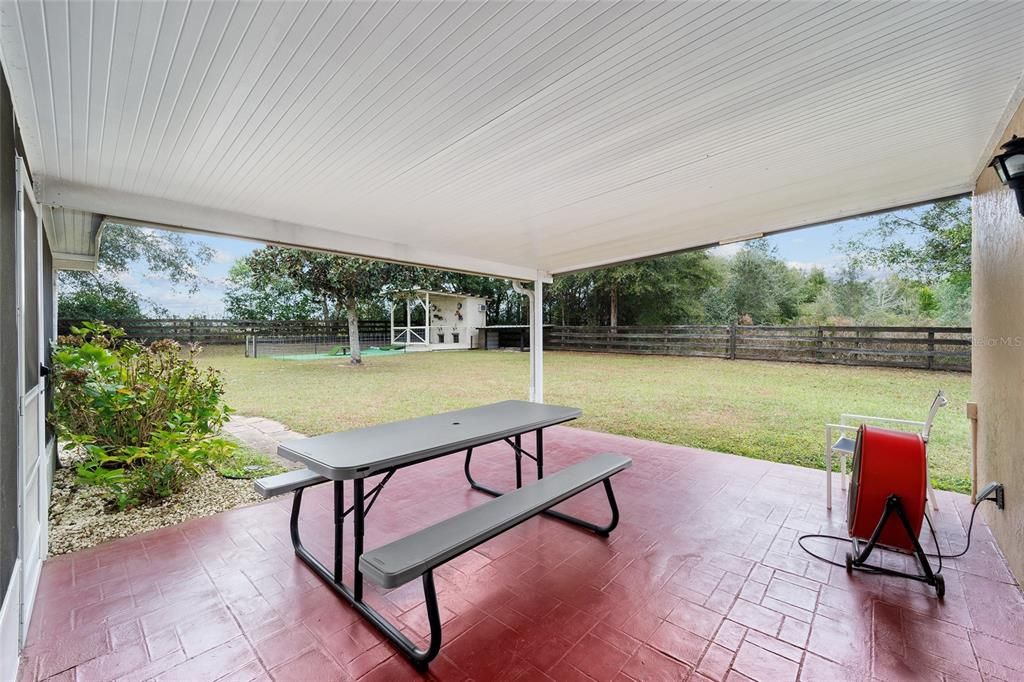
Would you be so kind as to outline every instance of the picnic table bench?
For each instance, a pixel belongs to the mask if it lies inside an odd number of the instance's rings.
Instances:
[[[433,569],[537,515],[545,514],[605,536],[617,526],[619,514],[610,478],[631,465],[630,458],[614,453],[601,453],[545,477],[543,466],[543,429],[579,417],[579,409],[517,401],[506,401],[496,404],[283,443],[277,451],[284,457],[307,464],[307,468],[256,480],[255,489],[266,498],[293,492],[290,532],[295,552],[323,581],[368,619],[417,666],[424,667],[438,654],[442,642],[440,614],[433,579]],[[396,470],[457,452],[465,452],[464,474],[472,487],[497,498],[366,553],[363,548],[366,514]],[[429,644],[422,650],[363,599],[363,577],[386,589],[395,588],[419,577],[422,581],[430,631]],[[302,545],[298,522],[304,489],[328,481],[334,482],[334,570],[329,569]],[[474,447],[501,441],[508,443],[514,452],[517,489],[503,493],[475,482],[470,471]],[[601,482],[611,510],[611,520],[603,526],[550,509],[552,507]],[[354,516],[353,578],[351,587],[343,583],[343,525],[346,516]],[[522,457],[533,459],[537,466],[537,481],[523,485]],[[532,454],[522,447],[522,434],[534,432],[536,447]],[[343,480],[353,480],[353,504],[346,509]],[[365,479],[381,473],[382,479],[367,493]]]

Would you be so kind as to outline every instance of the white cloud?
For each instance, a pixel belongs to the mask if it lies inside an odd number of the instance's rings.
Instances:
[[[736,242],[727,244],[716,246],[709,249],[709,252],[713,255],[726,258],[733,256],[739,252],[744,246],[746,242]]]
[[[140,282],[139,278],[130,271],[121,271],[112,273],[114,279],[127,288],[132,288],[139,284]]]
[[[808,272],[816,268],[825,268],[825,264],[820,263],[806,262],[791,260],[786,262],[787,266],[800,270],[804,272]]]
[[[205,288],[193,293],[163,288],[151,288],[147,287],[140,290],[141,294],[158,306],[165,308],[173,315],[184,316],[198,313],[213,317],[222,316],[224,311],[223,298],[223,292],[217,289]]]
[[[789,267],[801,270],[806,273],[816,268],[820,268],[828,274],[833,275],[840,271],[845,263],[845,259],[839,256],[834,256],[814,261],[786,260],[786,263]]]
[[[212,257],[212,262],[220,264],[228,264],[232,263],[236,260],[236,256],[220,249],[214,249]]]

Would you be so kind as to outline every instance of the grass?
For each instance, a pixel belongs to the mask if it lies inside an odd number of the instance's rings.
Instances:
[[[264,453],[259,452],[239,443],[239,446],[231,456],[225,460],[216,464],[215,468],[218,474],[224,477],[234,479],[252,479],[284,472],[286,469]]]
[[[824,423],[846,412],[923,420],[936,391],[944,388],[950,404],[938,414],[929,447],[931,473],[936,488],[969,491],[969,426],[964,414],[971,386],[968,374],[712,359],[549,352],[545,354],[545,401],[581,407],[585,416],[573,424],[582,428],[824,469]],[[359,368],[337,358],[304,362],[245,359],[239,347],[210,347],[203,352],[207,362],[226,373],[228,403],[240,413],[269,417],[310,435],[369,425],[513,398],[525,399],[528,388],[528,354],[513,352],[434,352],[372,358]]]

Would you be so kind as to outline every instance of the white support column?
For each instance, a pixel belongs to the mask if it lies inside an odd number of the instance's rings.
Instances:
[[[543,403],[543,281],[538,277],[534,282],[534,290],[524,289],[520,282],[512,281],[514,291],[526,296],[528,300],[528,311],[530,331],[530,368],[529,401]]]
[[[531,380],[530,401],[538,403],[544,403],[543,382],[543,281],[539,276],[534,283],[534,294],[531,298],[532,307],[531,314],[531,335],[530,352]]]

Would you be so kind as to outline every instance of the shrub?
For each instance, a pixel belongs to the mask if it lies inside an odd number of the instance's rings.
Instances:
[[[59,337],[53,355],[55,389],[53,419],[61,437],[73,446],[81,447],[87,456],[76,468],[80,481],[105,488],[110,500],[121,509],[170,495],[180,490],[186,481],[232,454],[235,444],[216,435],[231,412],[223,403],[224,381],[217,370],[199,368],[194,361],[199,348],[193,345],[184,352],[177,342],[161,339],[148,345],[124,339],[124,331],[100,323],[83,323],[82,328],[72,328],[72,335]]]

